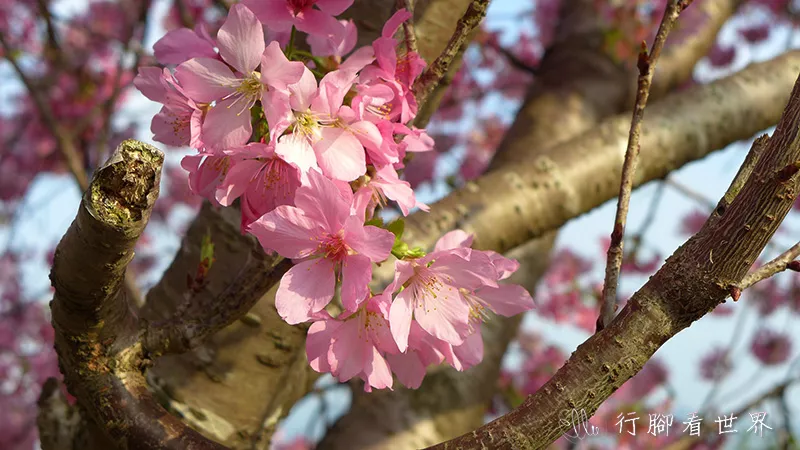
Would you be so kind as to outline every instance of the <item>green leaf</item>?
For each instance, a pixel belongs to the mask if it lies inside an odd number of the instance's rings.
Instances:
[[[404,232],[404,219],[398,219],[386,225],[386,229],[391,232],[395,235],[396,242],[401,239]]]
[[[210,232],[207,232],[204,236],[201,243],[201,262],[205,267],[206,271],[210,268],[214,261],[214,245],[211,239]]]
[[[369,225],[378,227],[382,228],[384,227],[384,223],[382,219],[380,217],[376,216],[371,219],[365,222],[365,226]]]

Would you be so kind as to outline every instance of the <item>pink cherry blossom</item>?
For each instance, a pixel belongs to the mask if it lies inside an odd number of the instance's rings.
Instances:
[[[764,365],[777,365],[786,362],[791,354],[792,350],[791,340],[787,334],[773,331],[769,329],[763,328],[756,333],[751,344],[751,350],[754,356]]]
[[[286,31],[294,27],[310,35],[315,35],[327,38],[341,35],[345,33],[344,26],[333,17],[339,15],[352,5],[353,0],[244,0],[242,3],[251,9],[260,20],[268,27],[276,31]]]
[[[177,65],[196,57],[215,58],[219,57],[214,48],[216,44],[204,26],[200,24],[193,30],[186,28],[180,28],[170,31],[155,43],[153,47],[154,55],[157,61],[162,65],[173,64]]]
[[[357,28],[352,19],[350,20],[338,20],[343,27],[342,32],[332,35],[309,34],[307,41],[311,48],[312,54],[320,56],[329,56],[333,58],[338,62],[341,62],[343,56],[351,52],[355,47],[357,40]]]
[[[192,193],[203,197],[215,204],[219,204],[216,198],[216,192],[219,185],[225,177],[230,166],[230,156],[198,154],[185,156],[181,162],[181,166],[189,172],[189,188]]]
[[[241,197],[242,223],[242,229],[246,229],[251,223],[278,206],[293,204],[294,194],[300,186],[300,173],[298,169],[285,162],[275,154],[273,146],[259,143],[251,143],[244,147],[230,150],[232,165],[216,193],[217,200],[224,206],[230,206],[236,198]]]
[[[301,261],[286,273],[281,281],[276,297],[276,304],[279,314],[289,323],[294,324],[309,320],[312,314],[321,311],[333,298],[337,278],[341,282],[342,302],[346,310],[354,312],[369,293],[368,286],[372,272],[371,263],[386,260],[394,242],[394,236],[391,232],[372,226],[363,226],[363,219],[351,215],[353,197],[350,191],[342,192],[335,183],[313,170],[308,174],[308,184],[298,188],[295,197],[295,206],[279,206],[252,224],[250,230],[259,240],[264,247],[278,252],[282,256]]]
[[[410,18],[411,14],[405,10],[398,10],[384,26],[381,37],[373,42],[376,60],[375,64],[366,67],[361,74],[360,82],[368,85],[375,83],[385,84],[393,90],[394,94],[389,115],[391,119],[399,118],[401,123],[407,123],[414,118],[417,112],[417,102],[411,88],[415,79],[421,74],[425,66],[425,62],[417,53],[409,51],[400,57],[396,54],[397,41],[392,37],[403,22]]]
[[[406,287],[396,297],[390,312],[391,329],[400,350],[404,352],[407,347],[412,318],[426,331],[435,337],[453,345],[460,345],[473,330],[470,321],[471,306],[461,293],[463,289],[472,291],[484,285],[496,286],[496,272],[487,255],[479,252],[471,253],[469,249],[452,249],[434,252],[422,258],[415,260],[396,262],[395,279],[388,289],[394,289],[400,286]]]
[[[369,392],[373,388],[391,388],[393,383],[390,366],[384,356],[398,351],[390,332],[387,318],[390,300],[387,295],[379,295],[366,300],[357,311],[343,314],[335,319],[328,317],[313,323],[309,330],[306,347],[308,358],[313,369],[319,372],[329,372],[342,383],[356,376],[365,380],[365,391]]]
[[[288,87],[291,94],[289,101],[294,114],[271,118],[270,127],[273,138],[291,126],[291,133],[277,139],[276,152],[286,160],[295,164],[303,170],[307,170],[318,165],[326,176],[343,181],[352,181],[364,174],[366,170],[365,147],[376,149],[381,147],[383,139],[377,127],[370,122],[359,119],[352,109],[342,105],[345,97],[356,77],[355,73],[349,70],[338,70],[327,73],[317,86],[313,76],[307,69],[300,81]]]
[[[387,205],[389,200],[396,201],[404,216],[407,216],[412,208],[417,207],[425,211],[429,211],[429,207],[423,203],[417,201],[413,191],[408,182],[400,180],[395,170],[392,166],[384,166],[376,171],[366,186],[362,187],[357,193],[356,197],[366,197],[362,200],[366,202],[366,216],[368,219],[372,217],[375,209],[379,206],[383,207]]]
[[[151,123],[151,129],[155,140],[171,146],[181,146],[190,145],[194,147],[201,147],[201,127],[203,111],[194,101],[188,98],[183,90],[167,69],[161,69],[154,67],[144,67],[139,69],[139,73],[134,80],[134,85],[149,99],[163,104],[161,111],[154,117]]]

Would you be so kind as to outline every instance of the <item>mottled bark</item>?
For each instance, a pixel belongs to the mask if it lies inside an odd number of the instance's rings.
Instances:
[[[429,214],[415,214],[407,219],[405,237],[411,241],[430,248],[438,235],[458,227],[476,235],[474,246],[503,252],[564,224],[568,220],[599,206],[617,193],[621,167],[631,118],[626,113],[605,121],[594,130],[575,139],[550,148],[533,160],[501,168],[467,184],[436,204]],[[685,164],[737,140],[751,137],[753,133],[774,124],[780,116],[780,105],[785,104],[791,85],[800,66],[800,52],[790,52],[768,62],[753,65],[725,79],[682,91],[652,105],[643,128],[641,162],[634,181],[635,186],[662,177]]]
[[[89,419],[107,434],[117,447],[133,449],[223,449],[219,445],[207,440],[158,405],[147,389],[143,372],[149,362],[141,349],[138,321],[130,307],[124,286],[125,270],[133,255],[133,247],[143,231],[158,193],[163,154],[153,147],[134,141],[124,141],[105,165],[97,170],[79,207],[77,216],[56,249],[51,279],[55,291],[51,307],[59,365],[70,393],[76,397]]]
[[[762,154],[740,191],[730,191],[734,198],[724,211],[716,210],[701,230],[671,256],[664,265],[631,299],[609,326],[580,345],[567,362],[552,379],[514,411],[470,433],[432,448],[441,449],[449,448],[536,449],[544,448],[572,427],[568,420],[564,420],[573,409],[583,409],[591,416],[605,399],[642,368],[647,361],[665,342],[722,303],[729,294],[730,287],[740,282],[790,210],[800,190],[800,177],[796,173],[788,178],[782,175],[786,168],[800,160],[800,79],[798,79],[788,104],[774,134],[764,145]]]

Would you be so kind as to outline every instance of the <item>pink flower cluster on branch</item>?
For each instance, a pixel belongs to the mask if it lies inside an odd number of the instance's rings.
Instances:
[[[307,355],[314,370],[331,373],[342,382],[358,376],[365,381],[365,389],[393,387],[393,372],[406,387],[419,387],[428,366],[445,362],[462,371],[482,360],[481,324],[490,312],[510,316],[533,308],[533,298],[520,286],[500,283],[518,269],[518,263],[494,252],[471,249],[472,237],[458,229],[443,236],[429,254],[402,241],[403,219],[385,224],[378,212],[392,201],[405,216],[414,208],[427,209],[417,198],[409,183],[398,176],[408,153],[432,151],[433,142],[425,131],[408,126],[417,114],[417,104],[411,88],[426,64],[413,50],[399,48],[394,33],[412,14],[402,9],[393,15],[372,45],[354,51],[355,27],[333,17],[348,8],[353,0],[273,1],[234,4],[214,39],[202,28],[173,30],[155,45],[155,58],[175,69],[141,68],[135,83],[145,96],[164,105],[151,124],[155,139],[169,145],[194,147],[199,153],[185,157],[181,165],[189,172],[189,190],[223,207],[240,198],[243,230],[255,235],[265,250],[293,260],[295,264],[282,278],[276,296],[277,311],[290,325],[311,321],[307,343]],[[380,292],[371,290],[372,265],[386,263],[392,254],[396,258],[394,281]],[[312,53],[295,49],[296,30],[307,32]],[[290,33],[286,45],[264,37]],[[331,302],[341,305],[341,313],[332,315]]]

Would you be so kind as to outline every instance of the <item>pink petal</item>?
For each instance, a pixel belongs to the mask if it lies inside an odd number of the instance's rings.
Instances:
[[[269,128],[270,136],[270,142],[274,144],[287,128],[297,121],[290,107],[289,93],[273,89],[264,91],[262,98],[262,106],[265,113]],[[315,158],[314,165],[316,166]]]
[[[164,106],[153,118],[151,124],[151,130],[154,136],[153,139],[164,144],[177,147],[188,145],[191,139],[190,126],[190,116],[177,115],[174,110]]]
[[[434,251],[448,250],[458,248],[467,248],[471,247],[473,241],[474,235],[467,233],[462,230],[459,229],[448,232],[437,240]]]
[[[458,370],[464,370],[472,367],[481,362],[484,352],[484,342],[480,330],[465,338],[463,343],[461,345],[453,347],[453,360],[450,364]]]
[[[353,0],[317,0],[315,4],[323,11],[331,15],[337,16],[342,13],[353,4]]]
[[[335,280],[332,263],[325,259],[319,258],[302,262],[292,267],[282,278],[276,294],[276,308],[280,316],[288,323],[293,325],[307,321],[312,318],[312,314],[321,311],[330,301],[333,297],[335,286]]]
[[[299,134],[291,134],[278,139],[276,146],[276,154],[280,156],[284,161],[297,167],[300,171],[305,173],[314,171],[318,167],[317,162],[317,157],[311,145],[305,137]]]
[[[342,106],[345,95],[349,92],[356,77],[355,73],[341,70],[335,70],[325,75],[319,83],[319,89],[316,97],[312,100],[311,109],[317,113],[322,113],[331,116],[335,116],[340,107]]]
[[[346,311],[356,311],[369,294],[369,284],[372,278],[372,264],[367,257],[360,255],[348,255],[344,260],[342,264],[341,295],[342,304]]]
[[[318,172],[312,170],[308,175],[308,185],[300,187],[296,193],[295,202],[296,207],[301,209],[308,218],[315,221],[330,234],[336,234],[341,230],[349,215],[351,199],[343,196],[333,182]]]
[[[383,144],[383,137],[376,125],[367,121],[359,121],[347,125],[350,130],[358,139],[365,148],[379,151]]]
[[[422,363],[417,353],[410,350],[406,353],[393,355],[389,353],[386,357],[393,371],[397,376],[399,381],[408,388],[413,389],[417,389],[421,384],[424,378],[426,372],[426,368]]]
[[[362,335],[365,331],[363,328],[363,323],[361,318],[356,317],[351,320],[347,320],[338,329],[333,343],[328,353],[328,359],[330,362],[333,374],[341,381],[345,381],[360,373],[364,370],[367,358],[371,352],[372,346],[370,342],[365,341]],[[357,314],[364,314],[363,311]]]
[[[366,172],[366,160],[363,147],[356,137],[349,132],[337,127],[326,127],[321,130],[322,139],[313,145],[318,162],[324,173],[332,178],[343,181],[353,181]]]
[[[134,86],[147,98],[156,102],[163,103],[166,101],[167,91],[164,81],[163,69],[156,67],[139,67],[138,74],[133,81]]]
[[[290,105],[293,110],[304,112],[309,108],[312,98],[317,91],[317,83],[313,73],[304,66],[303,73],[299,81],[288,86],[290,93]]]
[[[316,35],[325,37],[332,36],[340,36],[344,34],[344,26],[337,21],[333,16],[319,10],[309,8],[302,11],[304,13],[295,17],[295,25],[297,29],[311,35]]]
[[[359,254],[367,257],[373,262],[381,262],[388,258],[394,243],[394,236],[390,231],[373,226],[364,226],[361,217],[352,216],[347,219],[345,226],[345,243]]]
[[[484,253],[479,251],[473,251],[462,247],[445,251],[450,253],[439,254],[438,252],[427,255],[430,257],[434,257],[435,261],[431,268],[444,277],[450,280],[454,285],[472,290],[484,286],[497,286],[497,272],[488,256]],[[465,253],[470,256],[466,260],[460,253]]]
[[[474,294],[484,301],[492,311],[503,316],[510,317],[523,312],[533,309],[535,305],[531,295],[522,286],[511,284],[505,284],[498,287],[483,287]]]
[[[299,82],[306,69],[303,63],[299,61],[290,62],[282,51],[278,42],[272,41],[266,48],[262,56],[261,75],[262,83],[276,89],[286,89],[288,85]]]
[[[513,259],[507,258],[497,252],[491,251],[484,251],[488,255],[498,274],[498,280],[502,280],[507,278],[517,271],[520,265],[519,262]]]
[[[320,373],[326,373],[331,371],[331,367],[328,361],[327,354],[333,340],[333,336],[336,332],[342,322],[334,320],[322,320],[313,323],[309,328],[306,341],[306,351],[310,366],[316,371]]]
[[[390,329],[398,348],[401,352],[405,352],[408,347],[408,342],[412,319],[413,311],[412,306],[414,299],[410,289],[405,289],[397,295],[390,308]]]
[[[278,31],[289,31],[294,21],[294,17],[289,10],[286,0],[243,0],[241,3],[249,8],[263,24],[267,25],[271,30]]]
[[[404,9],[400,9],[393,14],[385,24],[382,30],[382,37],[387,38],[392,38],[402,24],[404,22],[412,17],[412,15],[408,10]]]
[[[170,31],[160,39],[153,46],[154,55],[159,64],[180,64],[195,57],[216,58],[217,55],[214,49],[213,45],[193,31],[186,28],[178,28]]]
[[[227,18],[219,30],[217,39],[220,56],[229,64],[241,73],[247,76],[258,67],[265,49],[264,35],[262,26],[252,11],[242,4],[235,4],[230,8]]]
[[[253,159],[251,160],[243,160],[235,162],[228,172],[223,182],[217,191],[216,197],[220,204],[224,206],[230,206],[236,198],[240,197],[248,187],[255,173],[262,167],[264,162]]]
[[[416,299],[414,306],[414,318],[423,329],[435,337],[453,345],[460,345],[463,341],[464,337],[468,335],[470,328],[468,323],[469,319],[470,309],[457,290],[449,286],[444,286],[436,292],[436,297],[427,294],[424,299]],[[416,290],[408,288],[399,294],[398,298],[406,292]]]
[[[285,257],[293,259],[305,258],[315,252],[319,243],[314,239],[320,231],[318,225],[307,218],[300,209],[289,206],[279,206],[256,221],[250,227],[250,231],[259,241],[264,248],[273,250]]]
[[[376,348],[372,347],[365,362],[363,372],[366,378],[367,385],[364,389],[368,391],[367,386],[373,387],[378,389],[391,388],[393,383],[392,373],[387,362]]]
[[[340,70],[346,70],[354,72],[358,72],[366,66],[375,60],[374,48],[367,46],[360,48],[350,55],[339,67]]]
[[[252,134],[252,124],[249,110],[241,111],[241,100],[234,104],[237,99],[231,98],[219,102],[207,112],[202,129],[202,136],[205,146],[211,150],[222,150],[242,146],[249,140]]]
[[[234,92],[240,81],[223,62],[214,59],[204,58],[194,58],[177,66],[174,75],[186,93],[189,98],[198,102],[209,103],[216,101]]]

